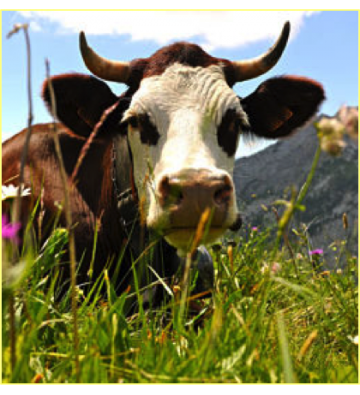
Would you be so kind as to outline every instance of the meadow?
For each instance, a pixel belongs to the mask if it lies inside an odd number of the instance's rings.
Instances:
[[[209,247],[215,265],[215,282],[210,296],[190,294],[198,278],[188,264],[181,284],[158,279],[168,297],[162,306],[142,308],[142,289],[136,286],[117,296],[106,269],[89,292],[84,294],[80,286],[72,283],[62,300],[55,297],[58,268],[71,243],[69,230],[55,226],[49,238],[41,245],[33,238],[32,225],[36,215],[30,216],[29,223],[24,227],[23,248],[17,251],[19,223],[3,216],[2,225],[2,382],[7,383],[331,383],[358,383],[358,260],[347,248],[349,233],[345,212],[343,217],[344,239],[337,242],[336,262],[342,262],[329,271],[321,246],[313,250],[305,224],[295,230],[292,220],[298,211],[307,209],[302,203],[311,184],[321,149],[340,155],[342,134],[349,124],[330,123],[318,126],[319,144],[309,176],[300,191],[293,191],[290,201],[273,199],[274,225],[266,229],[257,228],[255,224],[245,224],[244,229],[232,236],[228,234],[214,246]],[[125,313],[128,300],[138,300],[139,309],[130,316]],[[19,191],[12,193],[3,188],[3,201],[16,202]],[[199,226],[192,249],[201,244],[202,230]],[[151,254],[151,247],[143,253]],[[133,261],[135,275],[137,262]]]

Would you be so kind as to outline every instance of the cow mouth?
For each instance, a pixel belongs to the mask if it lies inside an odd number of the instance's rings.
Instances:
[[[162,232],[165,239],[169,244],[178,249],[184,251],[189,251],[195,236],[197,229],[196,227],[176,227],[167,229]],[[201,244],[210,244],[214,242],[223,235],[227,228],[222,227],[218,226],[219,227],[211,227],[205,231],[202,235],[199,235],[201,240]]]
[[[160,226],[156,227],[151,227],[159,234],[172,246],[184,252],[188,251],[191,247],[198,228],[198,224],[178,225],[172,225],[168,223],[163,227]],[[231,223],[227,221],[220,223],[211,224],[210,226],[206,226],[202,233],[197,235],[200,241],[200,244],[210,244],[216,242],[227,230],[236,231],[241,227],[242,222],[240,214],[238,212],[235,216],[235,220]]]
[[[235,221],[232,224],[228,225],[230,224],[213,225],[211,224],[208,231],[213,231],[217,232],[221,231],[224,232],[227,230],[236,231],[240,229],[242,225],[242,221],[241,217],[239,213],[238,214],[237,212]],[[163,235],[166,236],[172,233],[177,232],[190,232],[194,233],[197,230],[198,224],[194,225],[184,226],[173,226],[166,228],[162,230]]]

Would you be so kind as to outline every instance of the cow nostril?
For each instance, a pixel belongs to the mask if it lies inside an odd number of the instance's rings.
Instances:
[[[180,184],[175,180],[170,179],[168,176],[164,176],[160,182],[158,190],[159,190],[160,203],[163,205],[175,204],[178,205],[183,199],[183,195]]]
[[[170,203],[173,204],[179,205],[182,201],[184,197],[182,192],[180,186],[176,186],[172,188],[171,189],[171,194]]]
[[[214,195],[214,200],[217,205],[228,204],[231,198],[232,194],[232,189],[231,185],[225,185],[217,190]]]
[[[169,177],[165,176],[160,180],[159,187],[158,186],[159,192],[159,196],[164,199],[166,199],[170,192],[170,186]]]

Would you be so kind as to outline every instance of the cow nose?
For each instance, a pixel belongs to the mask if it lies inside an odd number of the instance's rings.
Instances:
[[[179,205],[184,201],[188,201],[194,204],[198,204],[200,208],[204,209],[215,205],[219,206],[229,203],[233,189],[229,177],[225,175],[219,178],[214,178],[190,180],[183,181],[177,177],[164,176],[159,183],[159,190],[160,204],[164,206],[171,204]]]
[[[161,179],[158,185],[159,204],[165,209],[169,209],[171,216],[171,220],[172,226],[179,227],[196,227],[202,213],[209,207],[212,211],[212,226],[221,226],[226,217],[231,200],[233,199],[234,191],[233,185],[229,176],[225,174],[215,175],[207,171],[194,171],[176,175],[164,175]]]

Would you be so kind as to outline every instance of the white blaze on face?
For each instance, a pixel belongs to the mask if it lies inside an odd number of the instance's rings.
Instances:
[[[215,65],[205,68],[199,67],[195,68],[178,64],[174,64],[161,75],[145,78],[133,98],[130,107],[124,116],[124,120],[130,117],[143,114],[147,114],[159,133],[160,137],[156,145],[148,145],[141,142],[139,131],[130,127],[128,135],[133,156],[134,168],[134,176],[140,199],[145,199],[145,206],[148,226],[154,226],[161,229],[167,226],[169,219],[167,213],[162,210],[157,201],[156,189],[159,181],[164,175],[186,174],[186,170],[207,170],[215,175],[228,175],[232,178],[234,162],[234,157],[230,157],[218,144],[217,129],[221,122],[224,114],[230,109],[235,110],[247,125],[247,118],[241,107],[240,102],[233,90],[226,83],[222,67]],[[236,198],[229,209],[229,222],[235,218],[236,211]]]

